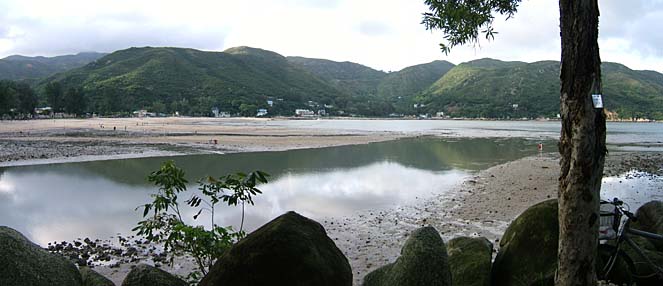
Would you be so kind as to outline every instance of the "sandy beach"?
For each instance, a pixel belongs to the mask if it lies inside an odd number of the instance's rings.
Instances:
[[[262,151],[279,151],[295,149],[328,147],[355,144],[364,144],[397,139],[412,135],[389,132],[349,132],[343,133],[312,129],[301,129],[267,125],[268,119],[198,118],[92,118],[87,119],[30,120],[26,121],[0,121],[0,166],[34,164],[142,157],[206,153],[224,153]]]
[[[0,122],[0,166],[57,162],[202,153],[219,153],[284,150],[370,143],[397,139],[417,135],[385,132],[351,132],[341,133],[321,130],[289,128],[264,124],[269,119],[155,118],[123,118],[117,119],[6,121]],[[355,285],[360,285],[364,276],[371,271],[396,259],[407,236],[418,227],[430,225],[438,229],[445,241],[457,236],[485,236],[497,246],[502,234],[512,220],[528,207],[538,202],[556,197],[559,171],[559,156],[556,152],[539,154],[499,165],[473,174],[463,182],[433,197],[417,198],[416,202],[385,209],[367,210],[341,217],[330,217],[319,220],[325,227],[329,235],[348,258],[354,273]],[[621,152],[608,154],[605,165],[604,176],[618,176],[635,169],[652,174],[652,183],[663,188],[663,165],[663,152]],[[133,263],[126,263],[117,267],[99,266],[94,268],[120,285]],[[191,269],[191,263],[185,258],[174,268],[163,265],[164,270],[185,276]],[[246,120],[253,120],[249,125]]]

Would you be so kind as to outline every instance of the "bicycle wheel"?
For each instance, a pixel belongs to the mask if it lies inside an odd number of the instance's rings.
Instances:
[[[625,284],[630,285],[633,283],[633,273],[635,273],[635,267],[633,261],[623,250],[618,250],[616,246],[605,244],[600,244],[598,250],[596,268],[598,279],[612,282],[619,285]]]

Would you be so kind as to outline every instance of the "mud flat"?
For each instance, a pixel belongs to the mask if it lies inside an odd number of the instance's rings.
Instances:
[[[559,155],[555,153],[544,153],[499,165],[486,169],[467,179],[452,190],[431,198],[422,198],[415,204],[396,207],[391,209],[364,211],[352,216],[340,218],[331,218],[322,222],[331,237],[348,258],[352,267],[355,285],[359,285],[366,274],[396,259],[405,240],[410,233],[417,228],[428,225],[434,226],[446,241],[457,236],[482,236],[488,238],[498,248],[500,238],[512,220],[530,206],[544,200],[557,197],[557,192],[559,169]],[[648,177],[649,190],[663,190],[663,153],[638,152],[636,153],[611,153],[606,160],[604,176],[616,176],[625,181],[638,179],[624,173],[634,170],[644,171]]]
[[[186,118],[94,118],[86,119],[31,120],[25,121],[0,121],[0,166],[34,164],[142,157],[208,153],[226,153],[260,151],[278,151],[308,148],[316,148],[377,142],[413,136],[392,132],[347,132],[267,125],[268,119]]]
[[[422,226],[430,225],[438,229],[445,241],[457,236],[485,236],[498,247],[500,237],[511,221],[531,205],[557,196],[557,182],[559,171],[559,155],[555,153],[543,153],[495,166],[477,173],[453,188],[433,197],[417,198],[415,203],[383,209],[362,211],[343,217],[331,217],[319,220],[325,227],[329,235],[344,253],[352,266],[355,285],[360,285],[364,276],[371,271],[396,259],[405,240],[412,231]],[[637,179],[629,175],[622,175],[633,170],[645,171],[652,189],[663,189],[663,153],[640,153],[613,153],[608,156],[605,166],[605,176],[616,176],[625,181]],[[131,267],[131,263],[118,265],[112,268],[106,266],[96,267],[97,271],[120,283]],[[192,262],[186,258],[181,258],[175,267],[162,266],[165,270],[185,276],[192,268]]]

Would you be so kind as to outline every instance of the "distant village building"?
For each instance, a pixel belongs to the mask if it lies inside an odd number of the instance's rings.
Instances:
[[[265,108],[261,109],[258,109],[257,112],[256,116],[259,117],[266,116],[268,113],[267,109],[263,109]]]
[[[519,106],[518,104],[512,104],[512,108],[515,110],[517,110]]]
[[[226,112],[220,111],[218,107],[214,107],[211,111],[214,117],[221,118],[226,118],[230,117],[230,113],[228,112]]]
[[[296,109],[295,111],[295,115],[297,116],[304,117],[308,117],[313,116],[316,114],[312,111],[307,109]]]
[[[42,108],[35,108],[34,110],[35,114],[40,115],[48,115],[52,113],[52,108],[50,107],[44,107]]]
[[[266,101],[269,106],[272,107],[273,107],[274,102],[272,100],[268,100]]]
[[[322,109],[319,109],[321,110],[317,110],[319,111],[317,112],[319,116],[325,116],[326,114],[326,110]]]
[[[422,108],[426,106],[425,104],[414,104],[413,107],[416,108]]]
[[[147,117],[149,116],[149,112],[146,110],[137,110],[132,113],[134,117],[138,117],[140,118]]]
[[[435,116],[438,117],[444,117],[444,112],[437,112]]]
[[[330,109],[333,108],[333,105],[329,104],[324,104],[324,106],[326,109]]]

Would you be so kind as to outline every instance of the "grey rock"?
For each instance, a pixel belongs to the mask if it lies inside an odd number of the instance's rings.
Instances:
[[[458,237],[449,241],[447,245],[447,250],[452,277],[453,285],[476,286],[491,286],[491,273],[492,255],[493,247],[492,243],[483,237],[472,238],[470,237]]]
[[[352,272],[347,259],[326,234],[325,229],[318,223],[293,212],[288,212],[267,223],[237,243],[223,256],[217,261],[211,270],[203,279],[199,285],[203,286],[222,285],[296,285],[339,286],[352,285]]]
[[[146,264],[139,264],[130,271],[123,281],[122,286],[187,286],[186,282],[165,271]]]
[[[64,257],[58,254],[52,254],[43,249],[29,240],[19,232],[6,226],[0,226],[0,285],[16,285],[45,286],[57,285],[60,286],[78,286],[82,285],[81,275],[75,265]]]
[[[424,227],[414,231],[409,237],[401,250],[401,255],[394,263],[378,269],[370,273],[364,278],[363,285],[368,286],[447,286],[452,285],[452,277],[449,266],[446,248],[444,242],[435,228],[431,227]]]
[[[554,285],[554,275],[556,271],[559,233],[558,214],[558,204],[556,199],[551,199],[537,204],[527,209],[511,223],[505,232],[500,242],[500,248],[492,267],[492,282],[494,286],[511,285]]]

